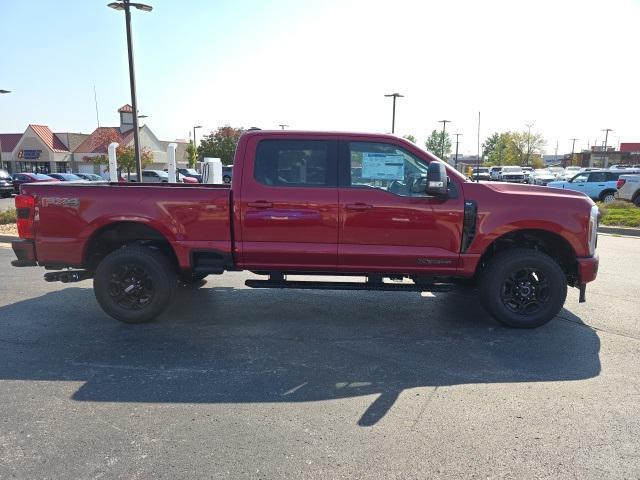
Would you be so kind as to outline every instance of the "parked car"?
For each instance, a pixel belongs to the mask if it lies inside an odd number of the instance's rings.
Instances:
[[[499,176],[499,180],[507,182],[516,183],[525,183],[525,175],[521,167],[517,166],[504,166],[500,172]]]
[[[5,197],[10,197],[14,191],[13,180],[10,174],[5,170],[0,170],[0,196],[4,198]]]
[[[84,180],[91,181],[106,181],[101,176],[96,174],[90,173],[83,173],[77,172],[73,174]]]
[[[176,172],[178,182],[184,183],[195,184],[200,183],[197,178],[196,178],[189,176],[182,175],[181,173]]]
[[[17,225],[20,239],[12,242],[17,267],[45,267],[47,281],[73,282],[92,278],[98,304],[111,316],[123,322],[138,323],[152,320],[168,308],[180,283],[199,281],[209,274],[245,270],[258,272],[269,279],[248,279],[245,283],[249,288],[400,291],[445,291],[456,287],[452,279],[478,279],[479,300],[489,313],[506,325],[522,328],[538,327],[555,317],[565,302],[568,286],[578,287],[583,302],[587,283],[596,278],[599,259],[596,253],[598,209],[592,200],[575,191],[557,195],[523,185],[472,182],[451,167],[407,140],[392,135],[248,130],[239,139],[234,161],[238,168],[230,188],[177,184],[175,188],[110,184],[84,188],[76,184],[25,185],[15,201],[20,212]],[[327,281],[323,275],[368,276],[369,281]],[[314,280],[296,280],[286,277],[304,272],[322,276]],[[353,185],[352,167],[362,166],[360,184]],[[405,279],[403,283],[383,282],[383,278]],[[44,197],[61,201],[41,202]],[[444,301],[458,301],[445,295]]]
[[[601,170],[595,170],[597,171],[581,172],[568,181],[555,181],[548,184],[549,187],[578,191],[583,193],[595,200],[607,203],[614,201],[617,190],[617,182],[619,178],[623,173],[619,171]]]
[[[564,170],[563,180],[569,180],[582,171],[582,167],[578,166],[567,166]]]
[[[489,168],[485,167],[475,167],[472,171],[471,179],[476,180],[482,180],[487,181],[491,179],[489,171]]]
[[[547,169],[536,169],[530,176],[528,180],[529,184],[544,186],[551,182],[556,181],[556,177]]]
[[[557,167],[548,167],[548,171],[553,174],[556,178],[557,180],[561,180],[564,178],[564,174],[565,170],[563,167],[559,167],[555,166]]]
[[[196,170],[192,168],[179,168],[178,167],[177,172],[186,177],[189,177],[194,178],[200,183],[202,183],[202,175]]]
[[[168,183],[168,173],[162,170],[142,170],[142,182],[147,183]],[[136,181],[135,179],[131,181]]]
[[[14,194],[20,193],[20,186],[24,184],[30,183],[49,182],[59,182],[60,180],[51,177],[47,175],[36,173],[17,173],[13,175]]]
[[[60,181],[69,182],[67,181],[80,182],[85,182],[87,181],[78,176],[74,174],[70,173],[50,173],[49,176]]]
[[[521,167],[525,177],[524,178],[524,183],[529,183],[529,179],[534,170],[533,167],[525,166],[523,167]]]
[[[617,190],[616,197],[618,199],[633,202],[638,207],[640,207],[640,174],[621,174],[616,185]]]
[[[491,180],[498,181],[500,178],[500,173],[503,167],[501,166],[491,166],[489,170],[490,178]]]
[[[231,183],[233,175],[233,165],[229,165],[227,166],[223,166],[222,169],[222,178],[224,183],[229,184]]]

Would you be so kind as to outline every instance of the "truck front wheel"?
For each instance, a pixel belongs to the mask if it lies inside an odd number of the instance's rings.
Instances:
[[[567,292],[567,282],[564,273],[558,264],[549,256],[541,252],[525,248],[516,248],[499,253],[488,262],[481,275],[479,292],[481,304],[492,316],[505,325],[516,328],[533,328],[541,326],[554,318],[564,305]]]
[[[94,292],[97,300],[104,311],[112,317],[120,321],[133,324],[146,322],[152,320],[164,311],[170,303],[177,284],[177,278],[175,270],[166,257],[159,251],[152,248],[135,245],[123,247],[107,255],[99,264],[94,275]]]

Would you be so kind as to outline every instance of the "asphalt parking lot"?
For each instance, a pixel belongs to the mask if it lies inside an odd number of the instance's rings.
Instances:
[[[533,331],[518,331],[500,327],[480,309],[472,291],[437,294],[249,290],[244,287],[245,273],[211,277],[202,289],[182,289],[172,309],[154,324],[126,326],[107,317],[96,304],[89,281],[69,285],[44,283],[41,269],[9,267],[12,250],[0,248],[0,478],[457,478],[461,477],[554,478],[637,478],[640,474],[640,338],[639,239],[600,236],[601,271],[598,280],[587,289],[587,304],[579,304],[577,290],[571,288],[566,307],[552,323]]]
[[[2,211],[6,210],[15,206],[15,201],[14,197],[9,197],[11,198],[0,198],[0,211]]]

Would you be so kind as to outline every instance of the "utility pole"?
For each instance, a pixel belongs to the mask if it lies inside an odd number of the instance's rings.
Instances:
[[[572,142],[572,147],[571,156],[570,165],[573,165],[574,161],[575,143],[575,142],[580,139],[576,138],[572,138],[570,139]]]
[[[388,97],[392,97],[393,99],[392,114],[392,129],[391,134],[395,133],[395,120],[396,102],[396,98],[401,98],[405,96],[398,93],[393,93],[391,94],[386,94],[383,96]]]
[[[531,128],[534,124],[532,123],[530,124],[525,124],[525,127],[526,125],[528,129],[527,142],[527,149],[526,162],[526,166],[529,166],[530,157],[530,153],[531,133]]]
[[[609,132],[614,130],[608,128],[601,130],[606,132],[605,133],[605,138],[603,151],[606,156],[603,160],[603,166],[604,168],[608,168],[608,161],[607,148],[608,136]]]
[[[557,138],[556,144],[554,156],[554,163],[558,162],[557,161],[558,145],[558,140]]]
[[[445,160],[446,161],[444,158],[444,149],[445,141],[446,123],[451,123],[451,121],[449,120],[441,120],[437,123],[443,123],[443,127],[441,137],[441,159]]]
[[[454,167],[457,171],[458,161],[458,155],[459,137],[463,134],[457,133],[453,134],[456,136],[456,147],[455,154]]]

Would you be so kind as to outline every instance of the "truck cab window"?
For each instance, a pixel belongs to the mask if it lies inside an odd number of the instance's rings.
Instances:
[[[311,186],[316,187],[335,186],[335,168],[331,168],[330,142],[326,141],[290,140],[263,140],[258,145],[255,160],[254,178],[260,183],[271,186]]]
[[[391,144],[367,142],[349,142],[350,156],[350,183],[351,187],[377,188],[402,196],[427,196],[424,187],[428,168],[427,164],[410,153],[401,148]]]

